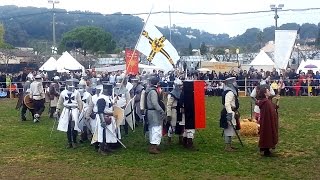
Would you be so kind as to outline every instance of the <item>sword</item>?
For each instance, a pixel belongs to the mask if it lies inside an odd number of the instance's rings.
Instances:
[[[103,129],[107,130],[108,130],[108,131],[111,135],[112,136],[117,139],[118,142],[125,148],[127,147],[122,143],[120,139],[113,134],[113,132],[106,127]],[[103,119],[104,121],[103,117],[102,116],[101,118],[102,114],[99,114],[101,122]]]
[[[119,143],[125,148],[127,147],[122,143],[120,139],[115,136],[108,128],[104,128],[107,130],[108,130],[109,133],[115,138],[116,138]]]
[[[231,127],[232,126],[235,133],[239,141],[243,148],[243,146],[244,146],[237,131],[231,121],[230,119],[229,122],[231,123]]]

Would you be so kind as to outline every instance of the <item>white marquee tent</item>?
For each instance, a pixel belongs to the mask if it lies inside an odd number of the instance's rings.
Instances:
[[[300,64],[297,70],[297,72],[298,74],[300,70],[303,72],[307,73],[308,71],[309,70],[313,70],[314,74],[315,72],[320,70],[320,60],[312,60],[308,59],[307,61],[301,60]],[[310,64],[317,66],[317,68],[310,69],[311,68],[304,68],[305,66],[310,65],[312,65]]]
[[[254,67],[256,69],[262,69],[266,71],[271,71],[275,66],[275,64],[269,56],[262,50],[261,49],[259,53],[249,65]]]
[[[83,66],[74,58],[67,52],[67,51],[63,53],[61,57],[57,60],[56,65],[57,63],[57,71],[60,72],[65,72],[71,70],[82,70],[83,73],[85,71],[84,66]]]
[[[52,57],[51,57],[38,69],[41,71],[53,71],[57,70],[57,61]]]

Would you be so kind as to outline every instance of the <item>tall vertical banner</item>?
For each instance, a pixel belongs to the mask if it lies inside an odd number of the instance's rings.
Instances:
[[[205,108],[206,110],[205,101],[205,82],[203,81],[185,81],[183,82],[184,100],[185,124],[185,128],[188,129],[204,129],[206,126],[206,115]]]
[[[297,30],[276,30],[275,33],[275,49],[274,53],[275,65],[277,69],[286,69],[287,66],[292,52],[295,41],[297,37]]]
[[[139,52],[137,51],[134,52],[134,50],[128,49],[125,50],[126,67],[126,74],[129,74],[134,75],[138,74],[139,68],[138,70],[139,58]]]

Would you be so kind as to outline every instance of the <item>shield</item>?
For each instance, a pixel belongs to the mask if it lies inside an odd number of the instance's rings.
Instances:
[[[23,98],[24,102],[24,103],[27,107],[27,108],[31,109],[35,109],[34,108],[33,102],[29,95],[25,95],[24,100]]]
[[[135,121],[134,106],[134,101],[135,95],[128,103],[124,111],[125,119],[132,130],[136,129],[135,128]]]
[[[133,87],[133,85],[129,82],[127,82],[126,87],[126,88],[129,92]]]
[[[115,119],[117,126],[118,127],[121,125],[124,119],[124,110],[121,108],[117,106],[113,106],[113,115]]]

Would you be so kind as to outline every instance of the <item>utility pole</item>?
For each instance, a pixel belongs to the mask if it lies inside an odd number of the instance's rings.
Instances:
[[[172,43],[171,36],[171,14],[170,5],[169,7],[169,21],[170,25],[169,30],[170,35],[169,38],[170,36],[169,40],[170,38],[170,43]]]
[[[277,21],[279,17],[278,15],[278,11],[282,9],[284,6],[284,4],[280,4],[277,6],[273,4],[271,5],[270,6],[271,10],[275,12],[275,17],[274,15],[275,23],[275,28],[277,31],[278,27],[278,22]]]
[[[55,4],[58,4],[59,2],[59,0],[48,0],[48,3],[52,4],[52,28],[53,36],[52,34],[53,38],[53,43],[52,50],[52,54],[55,54],[57,49],[56,47],[56,43],[55,28]]]

